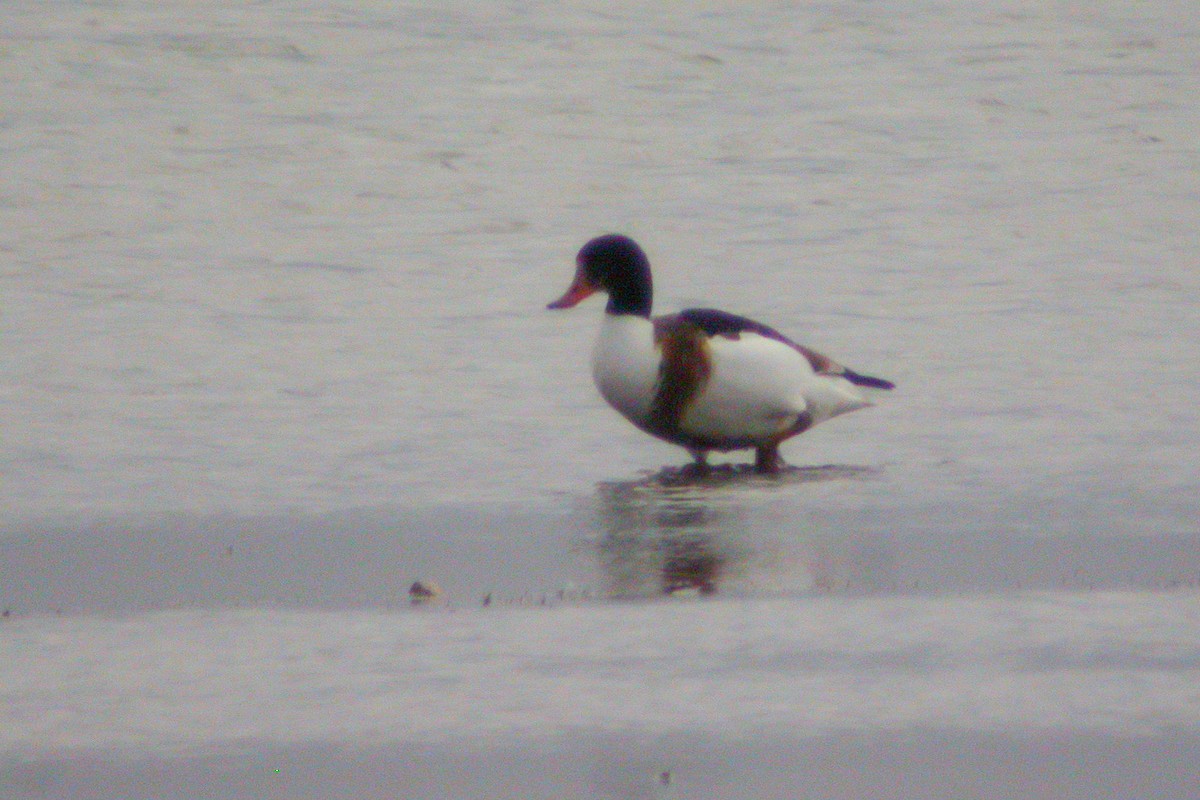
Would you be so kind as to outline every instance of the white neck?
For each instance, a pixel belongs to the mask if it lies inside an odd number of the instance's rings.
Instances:
[[[592,361],[593,375],[598,388],[608,403],[629,419],[639,423],[645,420],[659,376],[660,354],[655,345],[653,326],[648,318],[625,314],[605,314],[595,345]]]

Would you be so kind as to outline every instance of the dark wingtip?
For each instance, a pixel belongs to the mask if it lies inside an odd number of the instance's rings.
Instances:
[[[843,374],[845,378],[855,385],[885,390],[890,390],[895,388],[895,384],[887,380],[871,376],[863,375],[846,369]]]

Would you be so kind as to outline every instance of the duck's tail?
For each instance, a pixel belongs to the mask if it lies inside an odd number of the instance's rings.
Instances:
[[[854,385],[883,390],[891,390],[895,388],[895,383],[884,379],[857,373],[845,367],[840,376],[850,381]]]

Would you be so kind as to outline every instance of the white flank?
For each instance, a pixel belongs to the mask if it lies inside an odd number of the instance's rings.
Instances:
[[[801,413],[808,412],[815,423],[870,405],[846,379],[815,374],[807,359],[793,348],[777,340],[751,333],[743,333],[736,339],[718,336],[711,339],[712,373],[704,392],[685,416],[683,426],[688,432],[713,438],[769,438],[791,427]]]

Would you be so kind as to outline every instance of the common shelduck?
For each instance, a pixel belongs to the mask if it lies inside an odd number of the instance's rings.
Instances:
[[[652,283],[650,263],[642,248],[627,236],[612,234],[591,239],[578,252],[574,280],[564,295],[547,306],[551,309],[569,309],[599,290],[610,295],[592,359],[593,377],[604,399],[641,430],[689,450],[701,470],[707,467],[707,452],[755,448],[757,471],[776,472],[783,466],[778,447],[785,440],[835,416],[872,405],[856,387],[891,390],[895,385],[890,381],[857,373],[757,322],[724,311],[702,308],[652,318]]]

